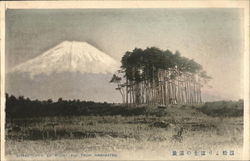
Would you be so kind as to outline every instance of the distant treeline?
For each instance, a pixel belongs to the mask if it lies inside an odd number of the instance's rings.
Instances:
[[[47,116],[76,116],[83,115],[89,116],[91,115],[96,116],[119,115],[126,116],[145,115],[166,116],[167,112],[166,108],[153,108],[148,106],[132,107],[125,106],[127,105],[106,103],[107,102],[100,103],[91,101],[69,100],[64,100],[59,97],[58,101],[54,102],[50,99],[42,101],[36,100],[31,100],[22,96],[16,97],[12,95],[10,96],[6,93],[6,115],[7,119],[14,118],[44,117]],[[203,105],[195,107],[198,110],[210,116],[235,117],[239,116],[243,116],[243,99],[238,101],[226,101],[208,102]],[[188,105],[176,105],[176,108],[183,106],[190,106]],[[193,108],[194,106],[189,105]]]
[[[234,117],[243,116],[244,108],[244,101],[240,99],[241,100],[235,101],[222,101],[208,102],[203,105],[202,108],[199,109],[200,111],[210,116],[217,117],[215,116],[226,117]]]
[[[140,115],[145,114],[145,107],[134,108],[123,106],[125,105],[113,104],[104,102],[100,103],[91,101],[69,100],[64,100],[60,97],[57,102],[54,102],[50,99],[42,101],[36,100],[31,100],[22,96],[16,97],[12,95],[10,96],[6,93],[6,115],[7,119],[10,118],[16,118],[33,117],[56,116],[66,116],[91,115],[95,116],[118,115],[128,116],[135,115]]]

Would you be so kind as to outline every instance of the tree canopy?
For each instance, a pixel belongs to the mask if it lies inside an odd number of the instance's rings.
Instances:
[[[139,48],[135,48],[131,53],[130,51],[126,52],[121,61],[122,65],[121,68],[125,73],[125,77],[129,80],[138,82],[144,80],[152,80],[160,68],[161,69],[177,69],[180,73],[185,72],[187,72],[195,74],[199,74],[201,77],[206,78],[210,78],[203,69],[201,65],[193,60],[185,57],[181,56],[180,52],[176,51],[177,52],[173,53],[169,50],[165,50],[165,51],[158,49],[160,48],[153,47],[149,47],[151,48],[147,48],[144,50]]]

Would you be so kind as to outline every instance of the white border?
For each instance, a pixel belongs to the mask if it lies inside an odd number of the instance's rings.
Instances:
[[[180,0],[158,1],[123,1],[119,0],[115,1],[110,1],[106,0],[100,1],[91,0],[89,1],[27,1],[23,2],[17,1],[13,1],[5,2],[6,4],[6,8],[13,9],[29,9],[33,8],[38,9],[68,9],[73,8],[71,9],[82,8],[247,8],[250,1],[246,0],[191,0]]]
[[[0,52],[1,56],[0,54],[1,68],[0,66],[1,72],[1,89],[0,93],[1,95],[1,102],[0,100],[1,106],[1,159],[2,161],[4,160],[5,148],[5,109],[4,111],[5,107],[5,3],[1,2],[0,3],[0,36],[1,34],[0,45],[1,49]]]
[[[0,2],[1,12],[0,11],[1,21],[1,79],[1,160],[4,160],[4,132],[5,114],[4,110],[5,100],[5,51],[5,12],[6,8],[11,9],[69,9],[92,8],[240,8],[244,9],[244,67],[244,133],[243,156],[243,160],[250,160],[249,145],[250,140],[249,131],[250,127],[249,118],[250,109],[249,108],[249,99],[250,95],[249,82],[249,26],[249,0],[195,0],[191,1],[183,0],[170,0],[168,1],[21,1],[12,1]]]
[[[249,81],[250,77],[249,72],[250,67],[249,64],[249,51],[250,53],[249,44],[249,26],[250,28],[249,21],[249,13],[250,15],[249,8],[249,2],[246,9],[245,7],[244,10],[244,126],[243,153],[244,156],[243,157],[244,160],[250,160],[250,150],[249,146],[250,142],[250,137],[249,133],[250,129],[250,118],[249,120],[250,115],[249,102],[250,94]]]

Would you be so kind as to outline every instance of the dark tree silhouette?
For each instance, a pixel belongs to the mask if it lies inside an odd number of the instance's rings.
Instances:
[[[111,80],[110,79],[110,83],[116,83],[117,85],[117,86],[116,90],[120,90],[119,91],[122,97],[123,103],[125,103],[125,99],[123,98],[125,98],[124,94],[124,90],[123,89],[124,85],[122,84],[121,83],[122,78],[118,76],[115,74],[113,74],[113,76]]]
[[[123,103],[125,99],[127,104],[159,104],[163,105],[181,103],[189,104],[200,103],[202,102],[201,95],[201,90],[202,84],[211,78],[206,73],[203,69],[201,65],[196,62],[192,59],[184,57],[183,58],[178,50],[174,54],[168,50],[164,51],[154,47],[144,49],[136,48],[131,52],[127,51],[121,59],[122,66],[121,67],[121,73],[124,73],[125,83],[121,83],[122,81],[120,76],[118,81],[119,83],[118,88],[122,93]],[[116,79],[115,74],[112,78],[111,82],[115,82]],[[124,87],[127,90],[123,90]]]
[[[93,116],[97,115],[100,116],[107,116],[118,115],[127,116],[146,115],[150,115],[165,116],[167,112],[159,108],[152,110],[148,111],[149,106],[142,106],[135,108],[130,108],[126,106],[117,104],[111,104],[106,102],[100,103],[91,101],[71,100],[64,100],[60,99],[56,102],[49,103],[46,101],[35,100],[31,100],[28,98],[24,98],[20,100],[15,96],[6,94],[6,109],[5,107],[6,115],[6,120],[11,123],[13,119],[11,118],[25,118],[55,116],[80,116],[78,115]],[[237,117],[243,115],[243,100],[240,100],[236,102],[228,101],[222,101],[205,103],[200,109],[200,111],[208,115],[215,116],[226,116],[224,117],[233,116]]]

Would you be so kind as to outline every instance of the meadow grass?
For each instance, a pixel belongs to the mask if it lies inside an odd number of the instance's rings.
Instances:
[[[138,154],[142,154],[141,158],[145,157],[144,151],[149,151],[152,157],[160,157],[159,153],[170,155],[172,150],[198,151],[202,150],[211,151],[233,150],[237,151],[238,157],[241,155],[243,143],[243,117],[211,117],[204,114],[195,108],[185,107],[170,107],[164,110],[168,113],[164,116],[148,116],[144,115],[134,116],[85,116],[63,117],[49,117],[18,119],[14,119],[9,123],[13,127],[17,126],[18,128],[6,129],[6,155],[10,157],[20,154],[42,154],[44,155],[82,153],[115,153],[119,154],[124,158],[132,157],[132,153],[139,158]],[[182,141],[175,141],[172,136],[176,135],[181,127],[183,127]],[[166,124],[166,127],[158,127],[156,123]],[[127,153],[131,154],[128,157]]]

